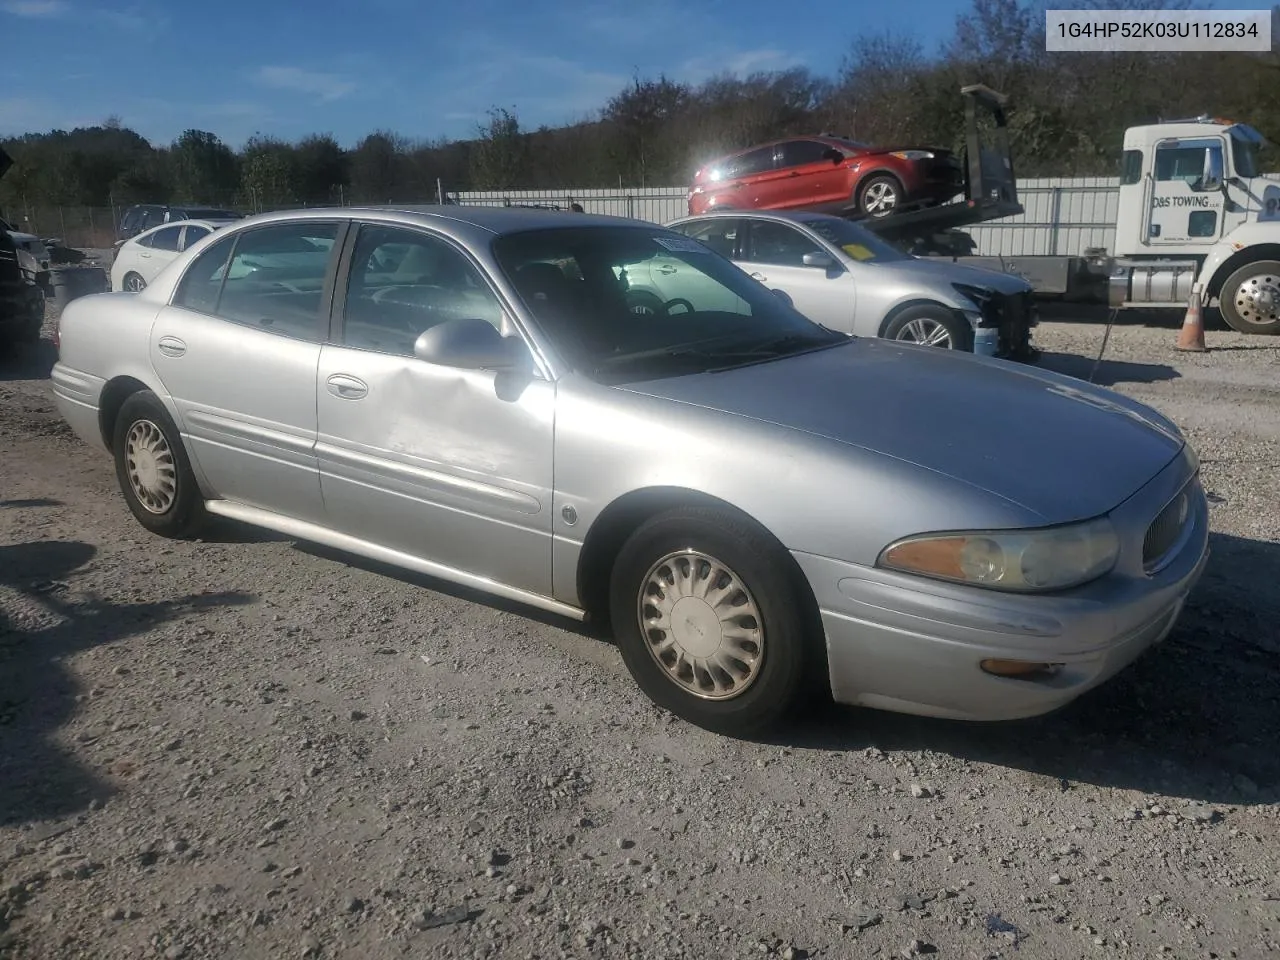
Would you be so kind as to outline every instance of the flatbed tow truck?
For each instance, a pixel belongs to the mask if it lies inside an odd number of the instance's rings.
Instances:
[[[1267,140],[1248,124],[1203,116],[1131,127],[1125,131],[1114,251],[1092,249],[1079,256],[984,257],[972,255],[973,241],[961,228],[1021,214],[1005,116],[1006,96],[978,84],[961,89],[966,101],[966,183],[963,198],[937,206],[906,211],[880,219],[855,218],[882,237],[919,256],[942,258],[1017,274],[1028,280],[1038,295],[1108,303],[1114,310],[1186,309],[1195,297],[1202,308],[1217,305],[1227,325],[1245,334],[1280,334],[1280,179],[1262,176],[1257,157]],[[985,143],[978,111],[986,111],[993,120],[991,142]]]

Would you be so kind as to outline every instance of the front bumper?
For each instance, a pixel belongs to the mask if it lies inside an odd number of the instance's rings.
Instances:
[[[1001,721],[1037,716],[1056,710],[1116,675],[1171,631],[1208,560],[1208,509],[1199,486],[1180,548],[1156,574],[1144,574],[1140,558],[1143,532],[1193,474],[1188,461],[1181,457],[1111,515],[1129,535],[1117,570],[1092,584],[1056,595],[1025,596],[951,585],[802,553],[794,554],[815,592],[825,630],[832,696],[837,702],[904,713],[976,721]],[[1061,664],[1057,673],[1043,679],[1013,679],[991,675],[979,666],[986,659]]]
[[[1031,291],[1018,294],[998,294],[981,305],[982,315],[979,329],[990,329],[996,331],[997,342],[995,356],[1007,360],[1023,362],[1034,362],[1039,359],[1040,352],[1031,345],[1032,329],[1039,324],[1038,308]]]

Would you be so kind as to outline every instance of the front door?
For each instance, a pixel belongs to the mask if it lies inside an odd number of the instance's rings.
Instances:
[[[795,227],[777,220],[747,219],[747,236],[741,242],[738,266],[760,282],[787,295],[796,309],[813,321],[843,333],[852,333],[855,319],[856,287],[852,275],[842,265],[832,270],[804,265],[804,254],[815,253],[835,258],[818,243]]]
[[[1158,143],[1155,149],[1148,220],[1147,241],[1153,246],[1185,245],[1206,245],[1215,242],[1222,234],[1225,197],[1220,185],[1205,189],[1202,180],[1206,167],[1206,156],[1211,155],[1216,171],[1224,171],[1224,140],[1218,136],[1191,139],[1170,139]]]
[[[188,266],[171,304],[161,311],[151,331],[150,361],[176,406],[187,451],[216,496],[311,522],[323,522],[324,515],[314,448],[316,436],[315,380],[333,275],[335,239],[342,225],[331,221],[310,221],[260,227],[216,240]],[[284,269],[248,269],[244,263],[264,260],[276,252],[311,250]]]
[[[847,204],[850,199],[843,189],[846,179],[843,168],[834,161],[832,154],[835,148],[818,141],[801,139],[783,142],[779,148],[779,163],[786,176],[779,181],[777,207],[807,209],[843,203]]]
[[[425,560],[545,595],[551,595],[552,479],[554,384],[541,379],[438,366],[416,359],[413,348],[418,335],[437,323],[456,318],[482,318],[501,328],[504,311],[499,297],[471,258],[445,238],[420,230],[364,223],[359,227],[333,341],[322,349],[314,401],[318,414],[317,458],[330,527]]]

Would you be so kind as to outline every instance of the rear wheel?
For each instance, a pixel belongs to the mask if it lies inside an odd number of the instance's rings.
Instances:
[[[185,538],[193,535],[206,518],[202,497],[179,433],[163,404],[153,392],[145,389],[130,395],[123,403],[116,420],[112,443],[118,482],[131,511],[140,524],[151,532],[170,538]]]
[[[724,735],[756,736],[778,726],[803,699],[813,668],[820,663],[804,612],[808,609],[799,579],[790,572],[791,558],[760,531],[731,512],[716,507],[685,507],[667,511],[646,521],[625,542],[612,569],[610,587],[610,613],[614,635],[625,664],[640,688],[653,702],[693,724]]]
[[[1225,322],[1240,333],[1276,335],[1280,334],[1280,261],[1257,261],[1240,267],[1226,279],[1219,296],[1220,311]]]
[[[951,311],[940,305],[925,304],[904,310],[893,318],[885,329],[884,338],[953,350],[971,351],[973,347],[973,333],[971,327],[957,318]]]

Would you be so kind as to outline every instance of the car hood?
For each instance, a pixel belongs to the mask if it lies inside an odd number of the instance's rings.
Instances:
[[[997,496],[1054,523],[1091,518],[1112,510],[1176,458],[1185,443],[1173,424],[1148,407],[1079,380],[1002,361],[875,338],[854,338],[832,348],[728,370],[623,385],[621,389],[755,419],[905,461]]]
[[[1016,295],[1031,291],[1031,285],[1024,279],[1014,274],[960,264],[945,260],[921,259],[898,260],[876,265],[907,278],[950,284],[956,283],[993,289],[1003,294]]]

